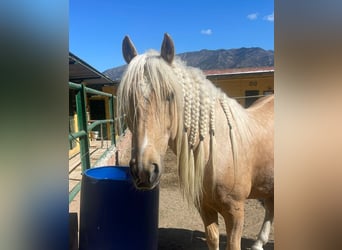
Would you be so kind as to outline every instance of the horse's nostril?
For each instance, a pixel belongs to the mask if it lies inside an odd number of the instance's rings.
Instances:
[[[153,168],[153,172],[157,174],[159,173],[159,167],[157,163],[152,163]]]
[[[131,166],[136,164],[136,160],[137,159],[133,158],[131,160],[130,158],[129,165]]]
[[[130,160],[129,164],[130,172],[133,177],[133,178],[137,179],[138,178],[137,167],[136,161],[134,158]]]
[[[150,174],[149,181],[150,183],[154,183],[158,177],[159,171],[159,167],[157,163],[153,163],[151,164],[152,168]]]
[[[137,162],[135,158],[132,158],[129,163],[130,171],[132,177],[135,183],[136,187],[141,188],[148,188],[148,189],[153,187],[158,183],[159,179],[159,174],[160,170],[159,169],[159,165],[156,163],[150,163],[150,164],[145,166],[145,167],[141,164],[140,166],[138,162]]]

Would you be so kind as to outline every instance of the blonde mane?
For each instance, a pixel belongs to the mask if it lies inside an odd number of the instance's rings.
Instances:
[[[127,115],[129,125],[134,125],[135,111],[141,97],[148,98],[152,93],[156,99],[156,112],[162,101],[173,96],[173,103],[175,112],[172,127],[177,131],[176,142],[177,166],[178,164],[180,185],[187,200],[199,209],[203,193],[203,179],[204,169],[207,163],[204,159],[204,139],[210,135],[210,148],[209,163],[212,169],[213,181],[215,180],[215,133],[219,128],[215,127],[217,103],[221,106],[230,129],[230,141],[234,165],[235,177],[238,170],[239,164],[243,163],[246,153],[242,151],[250,144],[250,138],[252,138],[250,118],[244,108],[234,100],[230,98],[212,84],[200,70],[187,66],[177,56],[170,66],[157,51],[150,51],[144,54],[135,56],[129,64],[118,89],[119,111]]]

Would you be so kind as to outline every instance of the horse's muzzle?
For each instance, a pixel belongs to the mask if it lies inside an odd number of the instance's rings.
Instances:
[[[151,163],[146,166],[144,166],[141,164],[137,163],[136,159],[134,158],[130,160],[129,164],[130,168],[130,172],[134,181],[136,188],[141,189],[148,189],[148,190],[152,189],[158,185],[159,184],[160,176],[159,165],[156,163]]]

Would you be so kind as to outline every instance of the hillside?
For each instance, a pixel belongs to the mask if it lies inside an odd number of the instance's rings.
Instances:
[[[227,50],[223,49],[217,50],[208,50],[204,49],[199,51],[182,53],[176,55],[188,64],[187,65],[199,68],[203,70],[223,69],[236,68],[259,67],[270,66],[274,66],[274,51],[261,49],[262,48],[241,48],[237,49],[231,49]],[[127,65],[123,65],[123,66],[112,68],[102,72],[112,80],[117,80],[121,79],[121,77]]]

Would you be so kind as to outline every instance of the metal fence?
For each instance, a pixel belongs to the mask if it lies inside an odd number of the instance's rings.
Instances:
[[[75,95],[76,103],[76,109],[78,125],[78,132],[69,132],[69,142],[73,142],[77,141],[80,146],[80,156],[82,173],[91,167],[90,161],[89,144],[89,133],[96,127],[103,124],[109,124],[109,129],[110,133],[109,137],[112,145],[116,145],[116,135],[123,131],[122,124],[122,117],[115,117],[114,107],[116,96],[109,93],[107,93],[90,88],[86,87],[82,84],[77,84],[69,81],[69,89],[77,90]],[[87,116],[86,105],[87,94],[91,94],[103,96],[108,97],[109,113],[109,119],[102,120],[98,120],[94,121],[90,124]],[[71,202],[80,190],[81,181],[69,192],[69,202]],[[119,133],[116,132],[116,127],[117,129]]]

